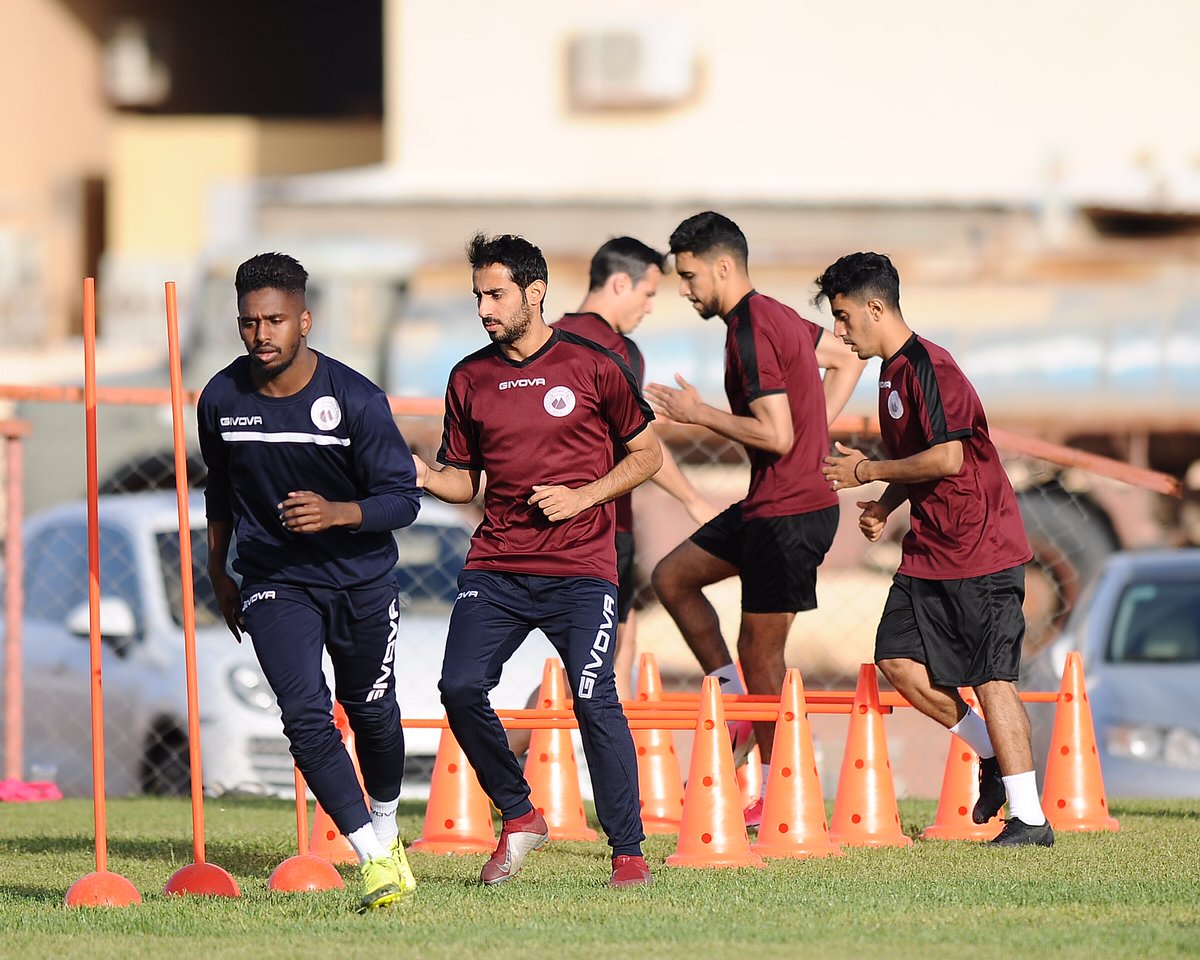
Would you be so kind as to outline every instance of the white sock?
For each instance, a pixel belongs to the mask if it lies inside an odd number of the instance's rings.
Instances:
[[[398,837],[398,829],[396,821],[396,813],[399,801],[399,794],[393,801],[379,801],[372,797],[368,797],[374,832],[385,848],[390,848],[391,843]]]
[[[985,720],[969,708],[963,717],[953,726],[949,728],[951,733],[956,735],[965,742],[983,759],[994,757],[995,753],[987,729]]]
[[[770,771],[770,763],[761,763],[762,775],[762,782],[760,790],[760,798],[766,799],[765,798]]]
[[[372,823],[367,823],[346,836],[359,859],[360,864],[372,859],[388,856],[389,851],[378,838]]]
[[[1035,771],[1031,770],[1021,773],[1002,777],[1006,792],[1009,816],[1032,826],[1040,825],[1047,822],[1038,795]]]
[[[720,693],[725,694],[744,694],[745,690],[736,664],[730,663],[711,672],[707,675],[719,678],[720,684]]]

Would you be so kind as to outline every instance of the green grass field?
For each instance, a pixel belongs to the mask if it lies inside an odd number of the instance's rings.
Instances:
[[[400,958],[644,958],[668,956],[798,958],[997,958],[1200,957],[1200,801],[1144,801],[1113,804],[1123,828],[1116,834],[1061,834],[1055,848],[1000,851],[963,843],[923,842],[904,850],[849,850],[844,858],[803,862],[773,861],[763,870],[696,870],[663,868],[676,838],[651,838],[646,851],[657,877],[651,889],[607,890],[607,847],[598,843],[555,843],[532,858],[519,878],[499,888],[483,889],[475,881],[483,858],[409,855],[421,886],[413,898],[397,909],[357,916],[357,873],[346,867],[347,890],[320,894],[271,894],[265,883],[275,864],[294,852],[293,807],[286,802],[242,799],[207,802],[208,860],[232,872],[243,892],[237,901],[166,897],[160,892],[173,871],[192,860],[188,801],[149,799],[116,800],[109,804],[110,868],[129,878],[143,895],[142,905],[128,909],[66,909],[62,899],[71,882],[94,868],[90,802],[75,800],[33,805],[0,805],[0,958],[106,957],[165,960],[173,958]],[[933,818],[933,802],[902,802],[903,827],[914,836]],[[402,806],[402,834],[408,840],[420,831],[422,806]]]

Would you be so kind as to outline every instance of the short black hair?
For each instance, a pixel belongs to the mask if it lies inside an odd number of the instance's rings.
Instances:
[[[589,292],[599,290],[613,275],[626,273],[634,284],[638,283],[653,265],[663,272],[665,265],[665,257],[652,247],[632,237],[623,236],[610,239],[599,248],[591,260],[589,271]]]
[[[466,254],[473,271],[496,263],[507,267],[514,283],[524,292],[536,279],[548,283],[548,268],[541,250],[523,237],[509,234],[489,237],[483,233],[478,233],[467,243]]]
[[[843,256],[825,270],[815,281],[819,289],[812,301],[817,306],[823,298],[831,302],[835,296],[840,295],[863,299],[879,298],[889,308],[900,311],[899,288],[900,284],[898,272],[887,255],[871,252],[860,252]]]
[[[748,261],[748,246],[745,236],[741,230],[731,219],[713,211],[707,211],[692,216],[683,221],[670,236],[669,244],[671,255],[687,252],[699,257],[707,257],[711,252],[720,251],[732,254],[739,265],[744,268]]]
[[[282,253],[272,252],[257,255],[245,261],[237,269],[235,280],[235,288],[239,300],[247,293],[262,289],[275,289],[288,293],[305,294],[308,275],[303,266],[292,257]]]

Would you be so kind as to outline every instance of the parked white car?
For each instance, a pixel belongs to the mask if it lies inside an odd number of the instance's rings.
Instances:
[[[1121,551],[1110,556],[1085,591],[1056,641],[1029,667],[1022,679],[1022,688],[1057,690],[1068,652],[1077,651],[1081,654],[1106,792],[1113,796],[1148,797],[1200,797],[1200,716],[1196,704],[1200,681],[1200,548],[1169,551]],[[1044,757],[1052,730],[1053,705],[1030,711],[1034,721],[1035,755]]]
[[[103,676],[107,791],[111,794],[187,792],[189,781],[186,698],[177,504],[175,492],[153,491],[100,497],[101,630],[104,638]],[[26,770],[53,774],[65,795],[83,795],[91,791],[87,536],[86,504],[74,501],[31,517],[25,525],[24,724]],[[190,503],[196,622],[197,675],[205,792],[212,795],[233,791],[290,795],[293,788],[292,766],[275,701],[259,668],[249,639],[237,644],[220,618],[206,574],[207,548],[202,494],[193,494]],[[396,657],[398,699],[405,717],[442,717],[437,687],[449,616],[472,528],[455,509],[426,497],[415,524],[396,534],[400,557],[395,573],[403,605]],[[545,637],[536,633],[517,651],[492,699],[498,707],[520,707],[539,682],[545,659],[554,653]],[[439,730],[406,730],[406,796],[427,784],[439,740]]]

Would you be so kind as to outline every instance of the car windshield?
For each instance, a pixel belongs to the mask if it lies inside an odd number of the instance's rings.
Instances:
[[[207,572],[207,535],[204,529],[193,528],[191,532],[191,544],[193,587],[195,607],[195,624],[197,628],[206,628],[222,624],[223,620]],[[183,604],[181,576],[180,540],[178,531],[160,531],[155,537],[168,607],[173,621],[179,626],[183,625]]]
[[[1200,660],[1200,587],[1194,582],[1140,582],[1127,585],[1120,599],[1110,638],[1107,658],[1110,662],[1165,663],[1191,662]]]
[[[447,615],[457,595],[457,576],[463,565],[469,544],[470,533],[462,527],[418,523],[396,533],[399,559],[393,573],[400,595],[402,609],[415,613]],[[193,529],[191,540],[193,583],[197,628],[216,626],[223,622],[207,573],[207,537],[204,529]],[[171,616],[176,625],[182,626],[182,587],[180,577],[179,535],[175,530],[156,533],[156,542],[165,591]],[[236,545],[231,543],[230,562],[236,555]]]
[[[462,527],[418,523],[396,533],[396,539],[399,557],[394,573],[403,609],[410,612],[446,615],[457,597],[457,577],[464,563],[470,540],[470,532]]]

